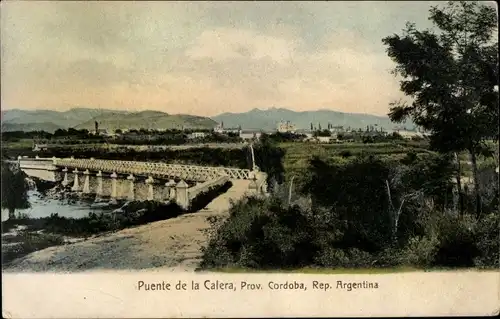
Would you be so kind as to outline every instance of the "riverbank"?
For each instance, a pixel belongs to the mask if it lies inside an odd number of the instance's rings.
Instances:
[[[243,180],[234,182],[228,190],[214,199],[200,211],[183,214],[176,217],[127,228],[90,237],[85,240],[69,244],[51,247],[37,251],[16,259],[3,267],[3,272],[77,272],[99,270],[114,270],[169,269],[179,271],[194,271],[198,266],[201,259],[201,248],[207,245],[207,232],[211,226],[209,220],[215,216],[224,218],[228,216],[228,211],[231,201],[241,198],[248,190],[248,181]]]

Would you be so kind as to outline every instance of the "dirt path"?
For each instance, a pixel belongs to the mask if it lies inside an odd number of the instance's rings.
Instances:
[[[89,239],[82,242],[49,248],[32,253],[15,261],[7,267],[2,268],[4,272],[37,272],[42,271],[75,272],[110,269],[137,270],[146,270],[156,269],[178,271],[194,271],[200,261],[201,253],[200,248],[208,241],[203,231],[209,227],[207,219],[210,215],[226,216],[230,205],[230,200],[240,199],[248,190],[249,181],[236,180],[228,191],[215,199],[204,209],[198,212],[184,215],[171,219],[122,230],[118,232]]]

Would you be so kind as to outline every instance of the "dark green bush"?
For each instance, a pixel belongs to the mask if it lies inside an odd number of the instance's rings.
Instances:
[[[20,231],[15,237],[15,241],[19,242],[13,246],[2,247],[2,264],[4,265],[9,263],[13,260],[21,257],[33,252],[50,247],[64,244],[65,242],[63,237],[58,235],[39,233],[33,233],[26,231]]]
[[[201,267],[210,268],[225,267],[229,265],[236,265],[247,268],[284,268],[305,266],[311,264],[318,250],[313,241],[314,233],[308,218],[298,207],[285,207],[277,201],[252,197],[235,204],[230,211],[230,217],[212,237],[207,248],[205,249]]]
[[[475,230],[475,239],[477,246],[479,252],[474,261],[475,265],[479,267],[485,267],[498,269],[500,266],[500,215],[498,211],[484,216],[477,224]]]
[[[474,222],[469,218],[462,218],[455,216],[446,215],[438,219],[437,228],[438,226],[438,234],[437,238],[438,242],[437,251],[433,265],[445,267],[469,267],[474,266],[474,260],[479,254],[479,250],[476,244],[474,233]]]
[[[404,266],[428,268],[433,267],[498,267],[499,255],[499,220],[498,213],[485,216],[478,220],[467,212],[463,215],[452,211],[439,199],[449,192],[453,171],[448,157],[430,156],[421,161],[413,161],[408,164],[378,160],[368,155],[343,165],[332,165],[318,159],[312,159],[309,171],[309,177],[300,194],[295,194],[305,200],[295,200],[289,207],[280,191],[272,194],[269,198],[248,198],[234,204],[229,217],[222,225],[214,226],[208,247],[204,251],[202,268],[238,267],[263,269],[268,268],[275,269],[309,267],[359,268]],[[394,213],[401,208],[396,229]],[[387,183],[389,183],[392,205],[389,200]],[[300,207],[294,203],[302,202]]]

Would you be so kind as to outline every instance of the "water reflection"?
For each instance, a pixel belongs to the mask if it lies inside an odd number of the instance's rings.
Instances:
[[[30,190],[28,193],[29,201],[32,207],[25,209],[16,209],[16,216],[19,214],[27,215],[31,218],[39,218],[48,217],[52,214],[57,214],[61,217],[72,218],[78,219],[79,218],[87,217],[89,213],[93,212],[97,213],[100,212],[113,211],[105,204],[96,204],[92,205],[91,203],[82,201],[72,201],[55,199],[44,197],[36,190]],[[4,221],[8,219],[8,210],[2,208],[1,217],[1,221]]]

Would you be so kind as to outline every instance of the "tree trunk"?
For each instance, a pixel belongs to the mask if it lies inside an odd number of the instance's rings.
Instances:
[[[472,164],[473,173],[474,189],[474,193],[476,201],[476,212],[477,218],[479,218],[482,212],[482,207],[480,194],[478,174],[477,165],[477,161],[476,154],[474,149],[470,149],[471,160]]]
[[[462,215],[463,213],[464,207],[464,203],[462,190],[461,181],[461,169],[460,160],[457,153],[456,152],[454,153],[457,164],[456,180],[457,184],[458,203],[459,209],[459,214]]]

